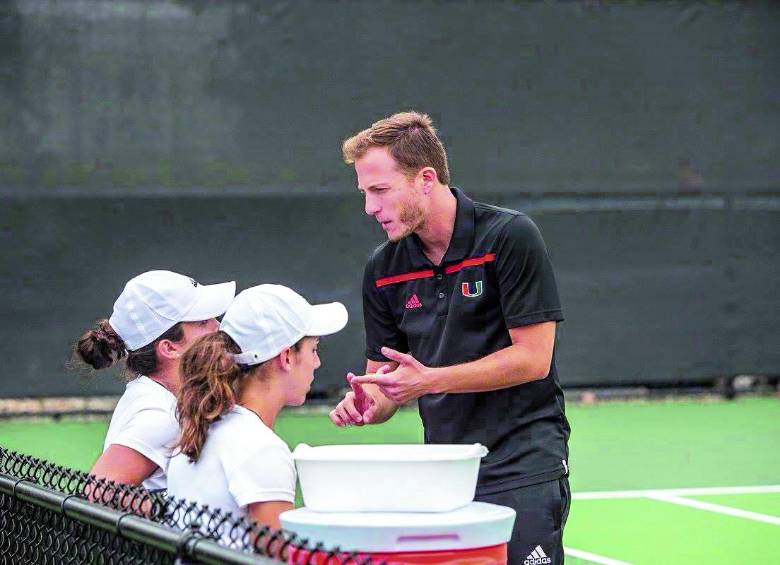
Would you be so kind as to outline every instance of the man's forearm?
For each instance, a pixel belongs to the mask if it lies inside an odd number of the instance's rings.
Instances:
[[[545,378],[550,371],[550,361],[520,344],[514,344],[478,360],[447,367],[429,368],[431,393],[456,393],[479,392],[501,389]]]
[[[352,377],[352,385],[377,385],[380,389],[379,393],[398,405],[428,394],[437,393],[464,393],[497,390],[545,378],[550,373],[555,340],[556,322],[548,321],[508,329],[512,345],[477,360],[452,366],[435,368],[426,366],[409,353],[400,352],[388,347],[381,347],[381,353],[394,364],[391,371],[372,374],[379,362],[369,361],[367,375]]]

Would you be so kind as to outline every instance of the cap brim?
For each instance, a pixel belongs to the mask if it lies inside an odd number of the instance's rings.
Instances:
[[[223,315],[235,297],[236,283],[232,280],[231,282],[209,285],[199,285],[199,296],[195,303],[185,316],[182,317],[181,321],[200,321]]]
[[[306,332],[306,336],[323,336],[333,334],[341,330],[346,326],[348,319],[348,312],[344,305],[338,302],[333,303],[313,305],[311,322]]]

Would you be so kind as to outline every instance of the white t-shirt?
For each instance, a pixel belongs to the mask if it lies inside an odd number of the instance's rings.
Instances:
[[[119,444],[135,450],[156,464],[159,468],[143,482],[143,486],[150,490],[163,489],[167,486],[166,476],[172,450],[179,439],[179,430],[175,415],[176,405],[176,397],[162,385],[145,376],[140,376],[127,383],[125,392],[120,399],[113,413],[104,444],[104,452],[111,444]]]
[[[174,455],[168,468],[168,493],[175,497],[231,512],[237,516],[246,516],[246,506],[254,502],[277,501],[295,502],[296,473],[292,455],[287,445],[253,412],[237,404],[224,416],[210,426],[207,438],[198,461],[192,464],[182,452]]]

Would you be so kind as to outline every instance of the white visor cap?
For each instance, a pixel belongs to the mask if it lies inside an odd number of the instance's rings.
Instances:
[[[134,351],[152,342],[176,324],[180,322],[209,320],[223,314],[227,309],[235,295],[235,281],[211,285],[201,285],[190,277],[169,271],[156,270],[143,273],[127,282],[123,291],[115,302],[113,312],[109,320],[111,326],[122,339],[129,351]]]
[[[281,285],[263,284],[245,290],[238,294],[226,312],[219,328],[229,335],[239,346],[243,352],[233,356],[236,362],[243,365],[255,365],[271,359],[306,336],[323,336],[335,333],[344,328],[348,320],[348,314],[344,305],[338,302],[324,304],[312,305],[304,298],[291,289]]]

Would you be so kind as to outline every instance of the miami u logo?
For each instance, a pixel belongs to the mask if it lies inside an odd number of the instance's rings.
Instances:
[[[475,290],[473,293],[470,288],[471,283],[467,282],[462,283],[461,287],[462,295],[466,297],[476,297],[481,295],[483,291],[482,280],[474,282]]]

